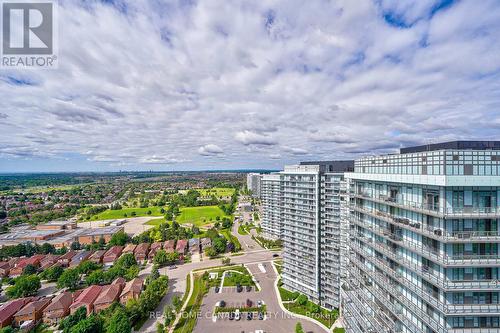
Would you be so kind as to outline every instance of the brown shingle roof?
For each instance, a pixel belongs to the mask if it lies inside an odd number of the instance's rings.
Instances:
[[[143,281],[141,278],[135,278],[127,283],[121,294],[122,295],[123,295],[131,291],[138,293],[139,293],[142,291]]]
[[[98,304],[104,304],[111,303],[117,300],[120,295],[121,289],[121,285],[115,284],[111,284],[113,285],[108,285],[103,287],[99,296],[94,302],[94,306]]]
[[[47,311],[53,311],[61,309],[65,309],[69,308],[73,301],[73,297],[71,293],[72,292],[64,292],[60,294],[53,298],[51,304],[44,310]]]
[[[42,310],[50,303],[51,299],[50,297],[46,297],[36,301],[31,302],[26,305],[14,315],[17,316],[23,316],[28,315],[34,312]]]
[[[93,303],[98,296],[101,291],[101,287],[96,285],[92,285],[84,290],[75,300],[72,304],[70,308],[78,308],[82,306],[89,305],[93,304]]]

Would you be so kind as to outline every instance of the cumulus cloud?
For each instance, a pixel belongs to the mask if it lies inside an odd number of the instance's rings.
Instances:
[[[274,145],[277,143],[275,139],[270,136],[261,134],[256,132],[245,130],[246,131],[241,131],[237,133],[236,132],[235,138],[237,141],[245,145]]]
[[[199,154],[205,156],[212,156],[220,154],[224,153],[223,152],[222,148],[214,144],[208,144],[199,148],[198,151]]]
[[[60,156],[74,156],[74,165],[85,159],[104,169],[116,170],[116,165],[127,165],[134,168],[183,169],[273,167],[306,158],[317,159],[351,158],[366,154],[396,151],[399,146],[455,139],[498,139],[500,91],[500,7],[497,0],[421,1],[370,0],[325,2],[283,1],[192,1],[158,0],[82,1],[70,0],[59,2],[59,70],[25,71],[0,68],[0,172],[36,169],[30,158],[45,158],[57,165]]]

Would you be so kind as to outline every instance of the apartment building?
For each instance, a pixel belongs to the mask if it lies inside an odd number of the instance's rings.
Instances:
[[[355,162],[355,172],[345,174],[351,184],[350,191],[349,220],[350,226],[349,277],[341,288],[343,314],[347,332],[384,332],[491,333],[500,331],[499,278],[500,261],[498,224],[500,212],[500,142],[458,141],[400,149],[400,154],[361,158]]]
[[[341,191],[341,185],[344,179],[344,172],[353,170],[353,161],[330,161],[326,162],[303,162],[298,165],[288,166],[280,173],[281,206],[279,206],[282,224],[282,234],[284,247],[283,254],[284,262],[282,278],[285,288],[303,293],[311,300],[327,308],[338,308],[340,304],[340,255]]]
[[[252,196],[258,198],[260,198],[261,194],[261,181],[262,175],[258,173],[251,173],[247,174],[247,187],[251,192],[252,190]]]
[[[282,197],[281,178],[280,174],[266,174],[262,176],[261,185],[262,214],[261,221],[262,233],[264,237],[272,239],[282,239],[283,235],[282,219]]]

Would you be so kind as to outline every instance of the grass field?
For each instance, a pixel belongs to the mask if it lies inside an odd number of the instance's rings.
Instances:
[[[215,206],[201,206],[197,207],[189,207],[181,208],[181,214],[175,219],[179,224],[190,223],[199,226],[216,222],[216,217],[219,216],[221,221],[225,217],[232,218],[229,216],[225,215],[223,211],[219,207]]]
[[[147,225],[157,226],[161,224],[166,222],[165,218],[156,218],[158,219],[153,219],[148,221],[148,222],[144,223]]]
[[[125,208],[118,210],[107,210],[99,214],[92,217],[92,220],[97,220],[118,219],[128,217],[128,218],[132,217],[151,216],[162,216],[161,208],[157,207],[150,207],[146,208]],[[151,214],[147,214],[150,210]],[[135,211],[135,215],[133,214]]]
[[[213,195],[215,195],[217,198],[231,196],[235,192],[235,188],[210,188],[206,189],[194,189],[199,192],[201,196],[206,197]],[[187,193],[187,190],[182,190],[178,192],[183,194]]]

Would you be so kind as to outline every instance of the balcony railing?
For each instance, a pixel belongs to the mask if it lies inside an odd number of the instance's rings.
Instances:
[[[371,241],[371,239],[356,237],[368,246],[410,270],[418,275],[425,280],[433,284],[446,291],[473,290],[496,290],[499,286],[499,280],[476,280],[472,281],[466,280],[450,280],[433,274],[433,270],[426,266],[409,261],[385,244]],[[355,242],[351,242],[351,246],[363,251],[365,250]],[[351,233],[351,235],[356,235],[358,234]]]

